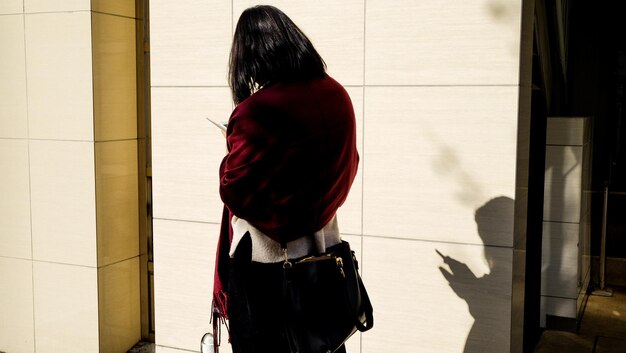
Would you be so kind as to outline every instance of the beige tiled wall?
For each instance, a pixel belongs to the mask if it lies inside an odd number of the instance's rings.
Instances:
[[[373,330],[350,340],[349,352],[508,352],[511,348],[513,314],[521,315],[520,307],[513,307],[513,226],[518,127],[519,71],[521,0],[478,0],[437,3],[406,1],[359,0],[341,1],[274,1],[268,2],[284,10],[312,40],[328,64],[328,72],[346,86],[355,107],[361,167],[348,200],[339,212],[340,229],[362,257],[362,274],[374,302],[376,325]],[[226,78],[228,54],[231,36],[240,13],[255,2],[239,0],[170,2],[151,0],[151,30],[155,273],[158,352],[197,351],[200,334],[208,329],[212,267],[222,206],[217,191],[217,167],[225,152],[221,133],[203,120],[205,116],[226,121],[232,108]],[[485,204],[485,211],[477,220],[474,213]],[[445,263],[436,250],[448,256]]]
[[[0,346],[0,350],[13,353],[30,352],[125,352],[140,339],[139,284],[137,105],[134,1],[95,1],[83,0],[47,1],[43,0],[8,0],[0,2],[0,202]]]

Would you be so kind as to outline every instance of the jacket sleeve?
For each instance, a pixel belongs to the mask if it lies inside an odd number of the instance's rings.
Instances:
[[[273,223],[272,216],[273,193],[271,189],[269,176],[272,175],[272,165],[278,148],[279,140],[263,123],[261,119],[249,115],[236,109],[229,123],[227,134],[228,153],[224,158],[220,166],[219,174],[220,180],[220,196],[227,208],[235,215],[246,220],[262,231],[268,231]],[[267,235],[274,238],[271,234]]]

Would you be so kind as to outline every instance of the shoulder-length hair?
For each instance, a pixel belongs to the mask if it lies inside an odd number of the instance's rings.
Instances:
[[[275,7],[267,5],[259,5],[245,10],[239,18],[234,35],[229,62],[229,82],[234,102],[238,104],[251,95],[258,88],[279,82],[305,80],[324,77],[326,70],[326,64],[307,37],[288,16]]]

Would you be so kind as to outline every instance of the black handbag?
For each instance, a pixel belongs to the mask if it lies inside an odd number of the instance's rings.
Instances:
[[[373,310],[369,297],[358,272],[358,262],[348,242],[344,241],[327,249],[326,253],[297,260],[289,260],[285,249],[285,260],[283,264],[283,291],[285,307],[286,333],[292,353],[333,353],[345,343],[347,339],[357,331],[365,332],[373,327]]]

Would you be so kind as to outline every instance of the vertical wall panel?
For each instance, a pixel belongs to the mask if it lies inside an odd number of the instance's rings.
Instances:
[[[58,12],[81,11],[86,11],[90,10],[90,0],[57,0],[53,1],[45,0],[24,0],[24,9],[26,13],[43,12]]]
[[[216,121],[228,121],[232,108],[230,93],[227,88],[157,88],[152,91],[152,126],[154,218],[220,222],[222,212],[222,204],[218,194],[218,169],[226,150],[225,139],[220,130],[206,119],[207,116]]]
[[[135,257],[118,263],[98,268],[99,333],[100,353],[119,353],[126,352],[136,344],[141,338],[140,307],[140,298],[139,257]]]
[[[157,25],[151,26],[151,85],[156,86],[178,86],[182,85],[197,86],[227,86],[227,72],[228,58],[231,41],[231,0],[219,0],[207,1],[203,0],[169,1],[150,1],[150,22]]]
[[[96,266],[96,219],[95,196],[94,155],[94,144],[90,142],[30,140],[31,197],[33,256],[35,260],[48,261],[87,266]]]
[[[195,351],[198,350],[199,341],[203,334],[211,329],[210,321],[211,311],[212,289],[216,247],[219,230],[218,225],[192,222],[170,221],[156,219],[154,223],[154,233],[155,283],[156,344],[160,346],[172,347]],[[224,349],[228,346],[224,340]]]
[[[9,285],[0,285],[0,319],[0,351],[4,352],[19,353],[34,353],[34,348],[33,290],[32,261],[10,258],[5,258],[0,256],[0,278],[2,282]]]
[[[76,353],[99,352],[98,325],[98,304],[97,269],[93,267],[88,267],[41,262],[35,261],[33,269],[34,283],[35,337],[37,352],[55,352]]]
[[[0,15],[7,14],[19,14],[23,13],[23,0],[5,0],[1,2],[0,3]]]
[[[95,143],[95,179],[97,230],[98,265],[103,266],[131,258],[139,255],[138,223],[139,215],[138,205],[137,144],[136,140],[101,142]]]
[[[27,125],[26,75],[25,60],[24,37],[24,15],[12,15],[0,16],[0,49],[3,53],[0,56],[0,137],[24,138],[28,136]]]
[[[512,197],[514,193],[517,113],[517,87],[396,87],[374,88],[367,87],[365,98],[365,136],[364,193],[364,234],[477,244],[512,246],[513,204],[509,203],[499,216],[505,219],[489,240],[476,237],[474,211],[488,200],[501,196]]]
[[[433,2],[427,1],[395,1],[374,0],[367,1],[366,34],[366,84],[393,85],[518,84],[519,69],[520,21],[521,9],[520,0],[470,0],[461,2],[450,0]]]
[[[510,331],[511,257],[512,253],[510,249],[476,246],[364,237],[363,263],[364,281],[368,287],[375,310],[376,324],[374,330],[363,334],[363,353],[385,352],[396,353],[421,351],[426,352],[486,352],[500,353],[509,351],[508,338]],[[448,257],[445,261],[436,251]],[[487,259],[491,265],[486,266]]]
[[[26,24],[26,55],[28,91],[28,113],[30,134],[30,138],[93,141],[93,98],[91,55],[91,14],[87,12],[61,13],[30,14],[25,16]]]
[[[101,141],[137,138],[137,97],[135,20],[118,16],[96,13],[92,13],[92,20],[93,82],[94,87],[93,92],[95,141]]]
[[[140,18],[141,14],[136,14],[136,1],[120,0],[91,0],[91,7],[92,11],[134,18],[136,16]]]
[[[29,183],[28,140],[0,139],[0,196],[0,241],[0,256],[7,256],[26,259],[30,259],[32,255],[31,242],[30,187]]]

